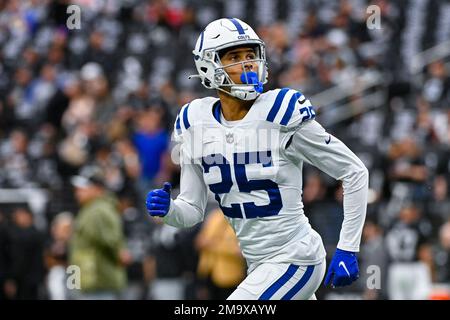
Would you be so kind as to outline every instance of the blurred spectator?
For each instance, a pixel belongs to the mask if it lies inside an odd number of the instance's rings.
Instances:
[[[182,229],[180,233],[176,234],[180,245],[181,260],[183,261],[183,271],[182,275],[183,281],[185,285],[185,299],[188,300],[199,299],[197,288],[198,286],[198,276],[197,271],[199,259],[199,254],[195,246],[195,240],[202,227],[202,224],[199,224],[191,228]]]
[[[119,209],[122,215],[122,221],[128,249],[131,257],[130,263],[127,267],[127,274],[128,284],[121,297],[123,300],[140,300],[145,299],[147,294],[146,289],[144,271],[144,261],[151,242],[151,238],[152,226],[147,215],[133,205],[138,202],[135,199],[137,196],[129,192],[124,192],[119,195]]]
[[[33,136],[30,142],[29,153],[32,158],[33,163],[34,177],[34,181],[41,187],[56,190],[60,189],[62,185],[62,179],[58,171],[59,163],[55,142],[57,138],[55,128],[48,124],[43,124]]]
[[[430,178],[430,171],[425,162],[424,147],[419,145],[415,136],[408,136],[396,141],[394,140],[389,147],[387,154],[387,160],[385,169],[387,178],[384,182],[387,184],[386,188],[389,198],[388,206],[381,219],[381,223],[387,227],[392,224],[396,218],[396,214],[401,210],[401,207],[412,201],[420,202],[425,201],[428,195],[425,183]]]
[[[75,75],[65,81],[63,92],[65,97],[68,98],[68,104],[62,116],[62,125],[68,133],[72,132],[77,125],[86,123],[92,120],[94,112],[94,99],[86,93],[82,85],[81,79],[80,79]],[[58,125],[61,123],[57,117],[53,122]],[[59,106],[55,105],[52,109],[60,108]],[[49,115],[50,117],[54,117],[54,114]],[[62,110],[57,113],[61,113]]]
[[[75,189],[75,195],[82,208],[77,215],[74,228],[74,234],[70,246],[70,264],[78,266],[82,275],[80,280],[81,286],[80,292],[74,293],[76,298],[83,299],[117,299],[126,286],[126,267],[131,261],[130,253],[126,250],[124,236],[117,201],[105,188],[104,176],[100,168],[93,166],[86,166],[81,170],[79,175],[73,177],[71,181]]]
[[[124,172],[128,179],[134,181],[138,178],[141,173],[141,164],[137,152],[134,147],[132,143],[129,139],[118,139],[114,144],[114,149],[117,154],[122,158],[122,164]]]
[[[313,227],[320,232],[322,239],[327,250],[333,250],[339,238],[340,227],[343,217],[342,204],[343,196],[342,194],[343,190],[341,185],[330,181],[325,175],[318,172],[317,169],[310,166],[305,166],[305,171],[306,175],[305,180],[304,194],[305,198],[304,207],[304,211]]]
[[[8,224],[5,213],[2,211],[0,211],[0,301],[6,299],[5,292],[4,293],[5,282],[8,270],[9,260],[9,255],[8,248],[9,250],[8,237]]]
[[[36,185],[33,181],[34,177],[33,172],[32,160],[29,154],[28,145],[29,147],[29,140],[25,131],[20,129],[16,129],[9,135],[9,140],[0,146],[0,183],[5,186],[15,188],[32,187]]]
[[[306,177],[303,191],[303,195],[302,199],[305,206],[309,206],[315,203],[319,203],[325,200],[326,194],[326,187],[319,173],[315,169]]]
[[[437,282],[442,283],[450,284],[450,220],[441,226],[439,233],[439,243],[436,245],[434,257],[434,261],[436,268],[436,277]]]
[[[46,109],[45,122],[51,125],[55,128],[62,128],[62,119],[64,114],[69,106],[69,102],[72,100],[75,95],[80,94],[80,81],[76,76],[72,74],[68,74],[61,82],[53,96],[49,100]],[[72,109],[71,113],[73,114],[76,112]]]
[[[183,278],[183,272],[185,269],[185,262],[179,237],[180,229],[162,223],[162,221],[155,220],[157,223],[152,233],[151,245],[145,259],[146,277],[149,287],[148,298],[156,300],[183,300],[185,297],[186,284]]]
[[[438,231],[438,230],[442,224],[450,219],[450,202],[449,193],[448,182],[447,178],[443,175],[436,175],[433,181],[433,186],[431,198],[426,207],[429,216],[433,225],[434,231]]]
[[[449,84],[448,70],[446,70],[445,64],[441,59],[432,63],[428,66],[425,80],[423,86],[423,95],[426,100],[434,105],[435,107],[444,108],[447,106],[445,100],[449,94],[450,82]]]
[[[413,204],[409,204],[400,211],[398,218],[387,232],[386,237],[386,245],[390,260],[398,262],[410,262],[418,260],[419,247],[425,243],[429,237],[431,230],[431,226],[427,219],[423,217],[418,207]]]
[[[12,224],[8,230],[8,240],[7,253],[9,260],[4,288],[5,295],[8,299],[27,300],[35,300],[41,298],[40,292],[42,281],[44,277],[44,267],[43,254],[44,236],[33,226],[33,215],[28,209],[20,207],[12,212]]]
[[[45,107],[47,106],[50,99],[56,91],[56,75],[57,71],[54,65],[47,63],[42,66],[40,70],[38,78],[32,82],[31,93],[32,96],[28,98],[32,99],[35,110],[32,115],[33,121],[38,124],[43,121],[46,112]]]
[[[122,156],[119,152],[114,152],[110,144],[102,144],[97,146],[94,154],[94,158],[95,164],[102,168],[104,175],[104,181],[107,188],[111,191],[116,194],[125,189],[126,183],[126,177],[125,173],[123,169],[123,161]]]
[[[373,221],[367,220],[363,229],[362,244],[359,256],[360,260],[361,260],[360,269],[361,278],[359,284],[362,288],[363,296],[364,300],[373,300],[386,299],[386,287],[388,258],[383,239],[383,232],[380,226]],[[380,288],[368,288],[368,281],[370,282],[369,276],[375,275],[372,270],[378,270],[381,278],[371,281],[374,282],[378,281]],[[371,269],[375,267],[376,269]]]
[[[432,271],[424,258],[424,250],[427,250],[427,243],[431,230],[431,226],[426,220],[422,218],[418,208],[413,205],[408,205],[401,210],[398,219],[386,234],[386,246],[390,261],[388,272],[388,281],[387,286],[389,298],[394,300],[403,299],[425,299],[430,292],[432,280]]]
[[[82,84],[87,96],[94,100],[93,119],[98,127],[101,131],[112,119],[114,114],[117,110],[117,105],[112,96],[107,77],[104,74],[103,68],[97,63],[93,62],[89,62],[82,67],[80,72],[80,76],[83,82]]]
[[[245,278],[246,272],[246,265],[240,250],[236,235],[219,208],[214,211],[209,213],[199,233],[196,238],[196,247],[199,252],[199,259],[197,272],[199,277],[206,285],[209,294],[205,297],[199,296],[200,299],[226,300],[236,288],[239,283]]]
[[[142,165],[142,172],[139,182],[140,194],[142,198],[145,198],[146,193],[151,189],[156,187],[163,180],[157,175],[164,172],[162,159],[167,151],[169,142],[169,133],[163,128],[162,119],[165,113],[161,107],[153,106],[141,112],[136,118],[136,129],[132,139],[134,145],[139,155],[140,161]]]
[[[420,183],[426,180],[428,173],[423,161],[423,152],[413,138],[408,137],[391,145],[389,156],[392,164],[391,169],[392,180],[397,181],[419,182]]]
[[[73,218],[71,212],[62,212],[55,216],[51,224],[51,237],[46,247],[44,254],[46,267],[48,271],[46,283],[49,299],[54,300],[64,300],[68,299],[68,295],[66,281],[66,269],[68,265],[68,258],[69,242],[72,235],[73,223]]]

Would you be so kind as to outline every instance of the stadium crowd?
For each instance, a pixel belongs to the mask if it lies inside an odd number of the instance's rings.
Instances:
[[[179,179],[179,168],[172,160],[172,131],[174,118],[181,106],[194,98],[212,94],[187,75],[196,74],[191,52],[199,33],[211,21],[220,17],[235,16],[253,25],[266,44],[270,79],[264,90],[289,86],[307,95],[316,107],[318,121],[348,145],[363,160],[370,173],[368,214],[359,255],[361,278],[356,284],[341,290],[319,289],[318,299],[429,299],[439,295],[450,298],[450,290],[441,294],[437,289],[450,287],[450,100],[449,55],[431,61],[412,74],[409,63],[414,55],[450,39],[450,1],[425,1],[349,0],[323,1],[258,0],[253,1],[141,0],[118,1],[88,0],[68,1],[0,0],[0,299],[215,299],[224,299],[245,275],[245,266],[238,248],[211,198],[205,223],[180,231],[146,215],[145,193],[169,180],[176,189]],[[304,169],[304,195],[305,213],[316,230],[321,234],[328,252],[334,252],[343,220],[341,185],[309,165]],[[93,261],[84,238],[95,236],[97,248],[94,254],[106,253],[96,260],[111,278],[91,280],[81,275],[82,287],[97,286],[97,295],[85,295],[67,285],[68,267],[76,261]],[[8,190],[32,190],[45,190],[47,200],[43,210],[36,210],[32,197],[12,198],[4,196]],[[81,5],[81,29],[69,30],[66,25],[68,4]],[[362,97],[367,91],[355,91],[361,79],[379,80],[367,93],[381,93],[381,103]],[[366,24],[369,4],[377,5],[381,15],[381,28],[372,30]],[[346,94],[340,99],[321,105],[320,94],[337,88]],[[112,271],[104,260],[112,254],[119,263]],[[99,220],[87,221],[88,210],[99,210]],[[98,207],[90,207],[86,197],[102,199]]]

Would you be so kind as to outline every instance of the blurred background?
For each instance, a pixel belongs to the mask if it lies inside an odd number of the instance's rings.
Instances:
[[[449,195],[450,147],[450,0],[406,0],[402,1],[330,0],[305,1],[289,0],[153,0],[80,0],[76,1],[24,0],[0,0],[0,299],[224,299],[245,276],[245,265],[233,232],[228,227],[212,196],[204,223],[189,229],[175,229],[147,216],[145,209],[145,193],[167,181],[172,182],[176,197],[179,180],[179,167],[171,161],[173,121],[181,106],[192,99],[214,94],[186,76],[196,73],[191,52],[199,34],[210,21],[223,17],[237,17],[249,23],[266,43],[270,78],[265,88],[290,87],[304,93],[315,106],[318,120],[328,131],[341,139],[363,160],[370,173],[368,213],[359,256],[361,279],[348,288],[334,290],[321,287],[317,293],[318,299],[450,299],[450,200]],[[343,217],[341,184],[310,166],[304,168],[304,196],[305,212],[313,227],[321,234],[330,259],[337,243]],[[79,4],[81,16],[80,29],[67,29],[69,4]],[[376,5],[380,12],[379,27],[368,29],[368,5]],[[70,265],[80,266],[83,272],[71,271]]]

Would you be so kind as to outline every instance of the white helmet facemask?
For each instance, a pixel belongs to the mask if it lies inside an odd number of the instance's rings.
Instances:
[[[221,19],[211,22],[201,34],[197,41],[193,54],[198,74],[190,77],[199,77],[202,83],[206,88],[219,90],[239,99],[244,100],[253,100],[257,98],[259,94],[263,92],[263,86],[267,81],[267,64],[265,54],[265,44],[256,34],[250,26],[238,19],[230,18],[232,19]],[[226,65],[222,65],[219,55],[221,50],[233,48],[234,47],[254,47],[256,58]],[[234,83],[225,69],[239,64],[242,66],[242,73],[240,79],[242,83]],[[257,73],[250,66],[257,64]]]

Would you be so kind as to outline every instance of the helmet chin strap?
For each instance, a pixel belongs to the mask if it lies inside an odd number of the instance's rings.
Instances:
[[[252,100],[256,99],[259,95],[260,93],[256,91],[254,86],[253,85],[247,86],[238,85],[236,86],[232,86],[230,91],[229,94],[239,99],[244,100]]]
[[[247,101],[256,99],[260,94],[259,92],[255,91],[254,87],[252,86],[247,86],[243,87],[242,85],[235,85],[237,86],[228,87],[230,91],[224,89],[220,87],[216,88],[218,90],[238,99]]]

